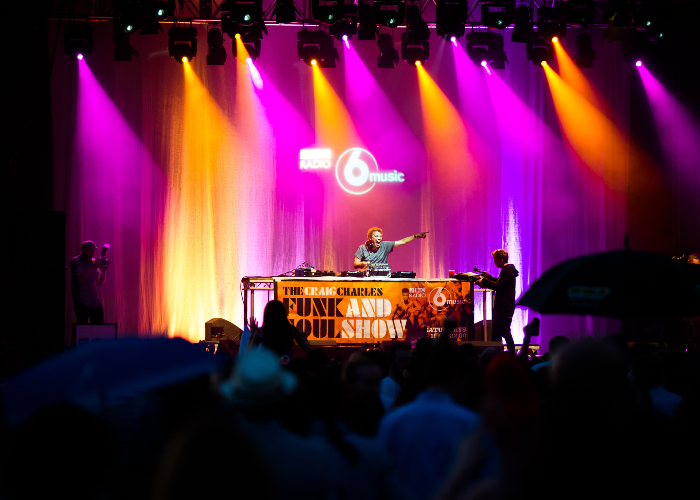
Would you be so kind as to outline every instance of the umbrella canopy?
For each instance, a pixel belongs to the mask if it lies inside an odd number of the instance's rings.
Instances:
[[[700,315],[700,266],[675,261],[663,255],[641,251],[621,250],[583,256],[565,261],[548,270],[530,286],[517,303],[544,314],[570,314],[599,316],[613,318],[625,318],[645,316],[680,315]]]
[[[116,341],[98,342],[68,350],[18,375],[2,386],[0,390],[8,424],[13,425],[28,417],[38,408],[62,401],[71,401],[89,410],[97,410],[117,398],[174,384],[201,375],[218,371],[220,358],[207,353],[201,348],[182,339],[125,339]]]

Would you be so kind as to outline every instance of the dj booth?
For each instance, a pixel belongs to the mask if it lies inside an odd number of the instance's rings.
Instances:
[[[442,320],[447,316],[455,318],[459,324],[451,336],[456,340],[474,340],[474,294],[473,283],[454,279],[431,279],[411,278],[322,276],[324,277],[246,277],[242,279],[245,325],[251,316],[262,320],[262,306],[274,298],[283,303],[290,319],[299,330],[309,334],[309,341],[327,341],[337,344],[375,343],[394,340],[414,340],[418,338],[438,336],[442,328]],[[256,293],[259,306],[256,310]]]

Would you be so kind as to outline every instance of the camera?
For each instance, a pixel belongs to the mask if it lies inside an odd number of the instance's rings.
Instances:
[[[100,263],[99,268],[102,269],[108,266],[109,266],[110,262],[108,258],[106,256],[108,249],[109,251],[110,246],[109,244],[105,244],[102,248],[101,250],[100,259],[99,258]]]

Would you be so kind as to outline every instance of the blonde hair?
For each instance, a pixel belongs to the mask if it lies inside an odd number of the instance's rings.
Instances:
[[[508,253],[505,249],[500,249],[493,251],[491,254],[501,260],[502,260],[507,263],[508,261]]]

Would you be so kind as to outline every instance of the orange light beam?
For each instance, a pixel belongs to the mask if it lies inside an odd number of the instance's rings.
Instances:
[[[185,98],[184,117],[180,122],[182,129],[180,146],[171,165],[170,179],[171,185],[166,209],[165,252],[164,274],[168,328],[168,336],[181,336],[193,342],[200,340],[204,322],[213,317],[220,317],[218,303],[216,254],[215,205],[212,179],[216,176],[216,161],[219,137],[228,135],[221,130],[223,123],[221,113],[196,75],[190,63],[184,62],[183,66],[185,77]]]
[[[363,146],[363,144],[346,107],[317,65],[312,65],[314,87],[315,109],[315,127],[317,144],[328,146],[339,154],[343,150],[349,147]]]
[[[624,189],[624,183],[620,179],[621,172],[613,172],[613,170],[623,168],[628,158],[628,140],[607,117],[586,99],[577,92],[547,65],[543,65],[561,128],[567,140],[577,154],[593,173],[603,177],[607,186],[619,191]]]
[[[606,107],[605,101],[599,94],[596,88],[587,78],[567,53],[561,43],[553,43],[561,78],[575,91],[590,102],[594,106],[599,108]]]
[[[467,143],[469,139],[465,125],[457,109],[430,76],[422,65],[416,65],[419,85],[427,161],[427,182],[423,183],[421,195],[425,209],[421,211],[421,227],[433,227],[434,218],[432,197],[441,192],[446,193],[450,186],[462,188],[471,184],[466,181],[473,164],[468,149]],[[441,262],[437,262],[438,251],[433,246],[431,241],[424,246],[420,271],[422,275],[443,275],[445,271]]]
[[[459,112],[430,76],[422,65],[416,65],[418,75],[424,130],[429,157],[440,167],[463,168],[468,166],[469,154],[467,148],[468,135],[465,125]]]

